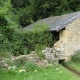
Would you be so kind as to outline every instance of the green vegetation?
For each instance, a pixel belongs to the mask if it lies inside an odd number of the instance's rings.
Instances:
[[[36,21],[40,19],[46,18],[52,16],[59,15],[72,12],[79,11],[80,11],[80,1],[78,0],[54,0],[56,1],[52,0],[43,0],[45,1],[41,0],[11,0],[12,7],[16,10],[13,11],[18,15],[18,19],[21,26],[24,27],[32,23],[32,21]]]
[[[35,47],[40,46],[44,45],[42,46],[46,45],[47,46],[53,46],[52,35],[52,34],[48,32],[48,28],[49,30],[48,26],[42,24],[42,25],[39,24],[35,26],[34,27],[33,29],[29,31],[25,31],[24,33],[25,39],[26,37],[29,43],[28,48],[29,46],[32,51],[33,49],[34,51]]]
[[[41,54],[37,54],[41,57],[42,55],[40,50],[39,49],[41,49],[41,50],[47,46],[53,46],[53,45],[56,40],[55,39],[57,38],[53,38],[54,40],[52,41],[52,34],[48,32],[48,28],[47,26],[42,24],[43,25],[37,24],[39,25],[33,25],[36,26],[34,30],[24,32],[22,31],[22,27],[24,27],[32,23],[34,23],[34,21],[38,21],[37,20],[51,16],[59,15],[61,14],[77,11],[79,11],[80,9],[79,5],[80,1],[78,0],[55,0],[57,1],[49,0],[50,1],[46,0],[42,1],[44,0],[9,0],[3,1],[5,0],[0,0],[0,55],[3,56],[7,56],[14,55],[16,56],[22,54],[27,54],[34,50],[37,52],[39,50],[39,53]]]
[[[27,71],[28,72],[32,72],[39,69],[39,68],[35,63],[31,62],[27,62],[25,65],[25,67]]]
[[[80,50],[78,50],[78,52],[77,50],[73,56],[72,54],[72,59],[71,57],[72,61],[74,61],[79,62],[80,60]]]
[[[44,0],[45,1],[41,0],[0,0],[0,59],[2,59],[4,57],[10,57],[13,55],[18,56],[16,55],[25,54],[29,54],[31,50],[32,51],[34,50],[38,55],[40,58],[41,59],[44,57],[41,52],[41,50],[45,48],[46,46],[48,47],[52,47],[54,43],[57,39],[49,32],[48,31],[48,26],[45,24],[40,24],[34,25],[34,29],[33,30],[25,31],[22,30],[22,27],[24,27],[40,19],[45,18],[52,16],[59,15],[66,13],[77,11],[79,11],[80,9],[80,1],[78,0]],[[0,64],[0,80],[79,80],[77,76],[73,76],[73,74],[65,69],[61,66],[60,65],[56,66],[48,67],[43,67],[41,68],[37,66],[33,63],[27,62],[25,65],[25,59],[22,59],[17,62],[9,64],[12,65],[17,64],[17,68],[15,69],[5,70],[7,69],[2,69]],[[19,73],[18,70],[22,68],[23,64],[27,72],[25,72]],[[80,61],[79,56],[75,58],[75,56],[74,55],[74,60],[76,60]],[[51,39],[53,38],[54,40]]]
[[[77,70],[80,71],[80,62],[79,64],[80,60],[80,51],[78,51],[80,50],[76,51],[74,55],[72,55],[72,60],[70,62],[66,63],[68,66]]]
[[[80,71],[80,63],[75,61],[71,61],[65,64],[69,65],[68,66],[76,70]]]
[[[46,24],[43,24],[41,25],[41,24],[34,25],[34,28],[31,30],[22,32],[24,33],[24,44],[25,46],[28,46],[28,51],[35,51],[38,55],[40,57],[40,60],[44,56],[42,55],[42,50],[45,49],[46,45],[47,47],[52,47],[55,41],[52,39],[52,34],[50,32],[48,32],[49,27]],[[26,42],[26,41],[28,41]],[[56,39],[55,40],[56,40]],[[28,42],[28,43],[27,42]],[[27,43],[27,44],[26,44]]]
[[[6,71],[4,70],[0,70],[0,80],[80,80],[77,76],[72,76],[75,74],[72,74],[72,73],[68,71],[60,65],[56,66],[50,67],[45,67],[39,68],[39,66],[36,70],[36,72],[34,71],[26,72],[28,71],[24,72],[20,72],[22,73],[17,72],[14,70],[15,71],[11,70]],[[33,65],[32,67],[34,67]]]
[[[47,25],[45,24],[41,24],[43,25],[37,24],[39,25],[35,25],[33,30],[28,31],[24,31],[24,32],[19,28],[13,26],[15,25],[11,25],[10,27],[10,25],[2,27],[1,30],[1,36],[0,34],[1,38],[0,41],[1,41],[0,45],[1,49],[0,47],[1,51],[0,49],[1,53],[0,51],[1,56],[6,54],[5,53],[5,52],[9,53],[11,53],[6,56],[11,55],[15,55],[16,56],[22,54],[29,54],[31,50],[32,51],[36,51],[36,54],[39,49],[39,51],[38,55],[39,55],[41,59],[42,57],[41,50],[45,48],[47,46],[51,46],[49,47],[53,46],[52,34],[48,32],[48,28],[49,29]]]

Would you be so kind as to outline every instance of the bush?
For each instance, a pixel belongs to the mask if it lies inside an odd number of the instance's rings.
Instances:
[[[29,54],[31,50],[32,51],[36,51],[40,58],[44,57],[43,56],[41,53],[42,49],[44,49],[45,46],[50,47],[52,47],[54,43],[53,38],[52,40],[52,35],[49,31],[48,29],[50,28],[45,24],[40,25],[42,24],[36,24],[38,25],[34,25],[34,29],[30,29],[32,30],[22,32],[20,29],[15,27],[15,28],[11,26],[5,26],[2,28],[0,28],[0,38],[1,36],[0,43],[1,43],[0,46],[1,47],[0,50],[3,51],[7,51],[11,53],[16,56],[20,55],[21,54]]]
[[[19,22],[22,27],[26,27],[24,26],[31,24],[31,20],[29,16],[23,15],[24,16],[20,16],[19,21]]]
[[[4,16],[0,16],[0,27],[7,26],[8,23]]]
[[[35,46],[35,51],[36,53],[39,57],[39,59],[43,59],[44,57],[43,53],[42,55],[42,50],[43,50],[47,47],[44,45],[39,45],[41,44]]]
[[[40,45],[38,46],[42,45],[45,46],[43,45],[50,47],[54,46],[53,45],[52,35],[53,34],[49,33],[48,28],[49,30],[48,26],[47,26],[44,24],[41,25],[39,24],[35,26],[34,29],[33,29],[29,31],[25,31],[24,34],[25,37],[28,41],[28,48],[31,50],[35,50],[36,45]]]
[[[72,61],[78,61],[79,63],[80,59],[80,49],[78,52],[77,50],[73,56],[72,54],[72,59],[71,57]]]
[[[11,53],[16,56],[21,55],[19,54],[24,54],[25,53],[26,55],[27,51],[27,45],[25,47],[24,43],[23,39],[24,40],[23,34],[19,28],[17,29],[12,28],[14,27],[6,26],[6,27],[0,28],[0,53],[3,53],[7,51]],[[27,43],[27,39],[26,42]]]
[[[17,8],[24,7],[28,4],[28,0],[11,0],[11,3],[14,8]]]
[[[28,47],[28,50],[30,52],[30,51],[35,51],[37,55],[39,56],[40,59],[44,58],[44,56],[43,56],[42,51],[43,49],[45,49],[45,47],[53,47],[54,44],[56,40],[53,40],[53,37],[54,37],[51,32],[49,32],[49,27],[46,24],[36,24],[36,25],[34,25],[33,29],[31,29],[27,31],[24,31],[23,36],[24,36],[24,40],[23,40],[24,46],[27,46]],[[53,37],[52,37],[53,36]],[[55,39],[55,38],[54,38]]]
[[[11,44],[8,40],[4,35],[0,34],[0,57],[9,57],[11,52]]]
[[[26,38],[26,42],[25,44],[24,37],[24,36],[22,32],[20,31],[22,30],[15,30],[15,31],[12,37],[11,44],[12,42],[12,46],[13,50],[12,48],[13,51],[12,51],[15,56],[17,56],[21,54],[24,55],[22,54],[27,54],[28,50],[27,42],[28,43]]]
[[[35,63],[31,62],[27,62],[25,65],[27,71],[32,71],[37,70],[38,67]]]
[[[1,0],[0,3],[1,4],[3,5],[0,5],[1,9],[0,10],[0,55],[5,56],[5,52],[7,55],[9,53],[14,55],[18,55],[26,53],[25,54],[27,53],[27,46],[24,46],[23,39],[24,41],[23,36],[23,34],[19,27],[18,18],[18,17],[14,11],[13,13],[13,9],[15,11],[12,7],[11,3],[9,2],[12,0],[5,0],[7,1]],[[17,0],[13,0],[15,1]]]
[[[51,32],[49,32],[49,27],[45,24],[37,24],[35,25],[34,25],[33,29],[27,30],[29,31],[24,31],[23,35],[24,39],[23,37],[23,43],[26,48],[27,45],[28,53],[30,53],[30,51],[35,51],[35,52],[39,57],[41,59],[45,58],[44,57],[42,53],[42,50],[46,48],[47,47],[53,47],[54,44],[57,39],[52,37],[54,37],[54,33],[53,36]],[[53,39],[54,39],[54,40],[53,41]]]

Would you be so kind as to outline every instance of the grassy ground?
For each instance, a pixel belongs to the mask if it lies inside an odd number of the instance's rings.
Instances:
[[[80,71],[80,63],[76,61],[71,61],[66,64],[73,68],[79,71]]]
[[[28,72],[24,72],[20,73],[15,71],[16,70],[0,70],[0,80],[80,80],[79,77],[78,77],[72,73],[70,72],[60,65],[52,67],[49,67],[37,68],[37,72],[32,71]]]

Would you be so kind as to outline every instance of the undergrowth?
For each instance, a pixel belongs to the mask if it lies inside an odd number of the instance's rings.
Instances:
[[[74,61],[80,62],[80,50],[77,51],[73,54],[71,58],[73,62]]]

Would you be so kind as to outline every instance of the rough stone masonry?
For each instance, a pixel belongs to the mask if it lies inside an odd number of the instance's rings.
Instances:
[[[46,59],[53,61],[65,59],[65,61],[66,61],[70,60],[72,55],[78,50],[80,50],[80,17],[77,18],[71,22],[67,25],[66,26],[64,30],[59,31],[59,40],[55,43],[53,48],[49,48],[47,49],[46,47],[46,50],[43,50],[43,54],[44,54]]]

